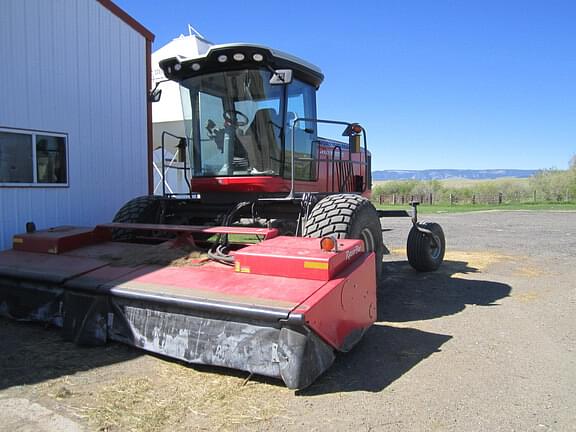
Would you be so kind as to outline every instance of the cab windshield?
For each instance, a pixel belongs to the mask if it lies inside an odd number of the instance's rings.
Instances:
[[[264,70],[242,70],[220,72],[194,77],[181,82],[181,93],[186,132],[189,143],[189,155],[194,176],[280,175],[282,166],[283,130],[284,119],[282,118],[284,85],[274,86],[269,84],[271,72]]]
[[[263,69],[243,70],[218,72],[189,78],[181,82],[181,96],[192,175],[196,177],[264,175],[290,177],[292,160],[291,145],[294,138],[295,179],[308,181],[316,179],[316,165],[314,161],[317,153],[316,126],[314,122],[301,121],[292,129],[294,118],[316,118],[315,88],[295,78],[288,86],[270,84],[271,72]]]

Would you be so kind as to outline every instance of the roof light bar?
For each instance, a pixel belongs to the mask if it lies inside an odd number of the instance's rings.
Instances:
[[[249,69],[261,68],[266,65],[268,70],[291,70],[297,78],[318,88],[324,77],[319,69],[303,60],[285,53],[261,45],[245,44],[214,45],[204,54],[188,58],[178,55],[160,61],[160,66],[169,80],[181,81],[197,75],[218,72],[222,70]],[[290,82],[282,80],[282,85]]]

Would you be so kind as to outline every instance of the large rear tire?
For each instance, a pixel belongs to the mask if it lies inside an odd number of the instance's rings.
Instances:
[[[339,194],[326,196],[314,206],[304,226],[303,235],[307,237],[321,237],[329,235],[344,239],[363,239],[366,252],[374,252],[376,256],[376,278],[379,282],[382,272],[382,258],[385,250],[380,222],[377,211],[371,202],[362,196],[350,194]]]
[[[436,223],[429,222],[419,224],[423,228],[429,230],[435,234],[441,242],[438,246],[430,235],[422,232],[413,226],[409,233],[407,243],[407,254],[410,265],[415,269],[422,272],[436,271],[443,261],[445,252],[445,237],[442,229],[440,225]]]
[[[160,214],[160,205],[163,198],[159,196],[150,195],[148,196],[140,196],[129,201],[121,207],[114,217],[113,222],[122,223],[158,223]],[[114,229],[112,233],[112,238],[116,241],[130,241],[135,239],[136,232],[132,230],[122,229]]]

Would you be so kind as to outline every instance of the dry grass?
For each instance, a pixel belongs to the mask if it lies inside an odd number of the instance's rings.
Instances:
[[[121,266],[134,267],[140,265],[185,266],[191,266],[200,265],[207,259],[207,255],[197,248],[192,245],[174,246],[169,242],[143,248],[136,248],[132,251],[123,249],[122,253],[117,255],[109,254],[100,255],[99,258],[108,262],[112,266]]]
[[[469,267],[476,269],[476,271],[484,271],[490,266],[498,262],[514,260],[511,256],[501,254],[493,252],[485,251],[466,252],[462,251],[446,251],[444,259],[446,261],[457,261],[466,262]],[[406,253],[405,249],[401,248],[391,249],[391,253],[397,255],[405,255]],[[458,273],[451,276],[453,277],[460,277],[464,275]]]
[[[475,270],[471,273],[484,272],[490,267],[498,263],[507,262],[514,265],[513,275],[516,277],[531,278],[540,277],[547,273],[539,267],[527,257],[521,257],[502,254],[491,251],[447,251],[444,258],[445,261],[465,262],[469,267]],[[449,274],[451,278],[462,278],[460,279],[474,278],[474,276],[467,273],[458,272]],[[391,249],[391,253],[395,255],[405,256],[406,252],[403,248]],[[450,268],[441,268],[437,271],[441,272],[446,271],[450,271]]]
[[[242,427],[250,427],[282,414],[283,408],[276,395],[290,391],[282,387],[248,380],[237,376],[223,375],[210,371],[202,372],[178,363],[174,363],[151,357],[137,360],[139,365],[148,365],[135,375],[128,374],[87,387],[77,377],[64,377],[45,384],[48,396],[67,406],[71,413],[99,431],[141,431],[146,432],[172,430],[235,430]]]

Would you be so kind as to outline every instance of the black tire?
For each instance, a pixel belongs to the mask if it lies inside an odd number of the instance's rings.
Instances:
[[[432,231],[440,240],[440,248],[435,244],[430,235],[419,231],[414,225],[410,230],[407,241],[407,252],[408,260],[411,266],[418,271],[425,272],[433,271],[437,270],[443,261],[445,252],[445,237],[442,229],[439,224],[430,222],[418,224],[423,228]]]
[[[329,235],[344,239],[363,239],[367,251],[374,251],[376,256],[376,271],[377,283],[382,275],[382,260],[385,249],[382,236],[382,230],[377,211],[371,202],[362,196],[350,194],[338,194],[325,197],[314,206],[304,227],[303,233],[304,237],[321,237]]]
[[[159,223],[160,205],[163,198],[159,196],[149,195],[151,196],[140,196],[129,201],[121,207],[114,217],[113,222],[122,223]],[[120,229],[114,229],[112,233],[113,240],[118,241],[130,241],[135,238],[136,232],[132,230]]]

